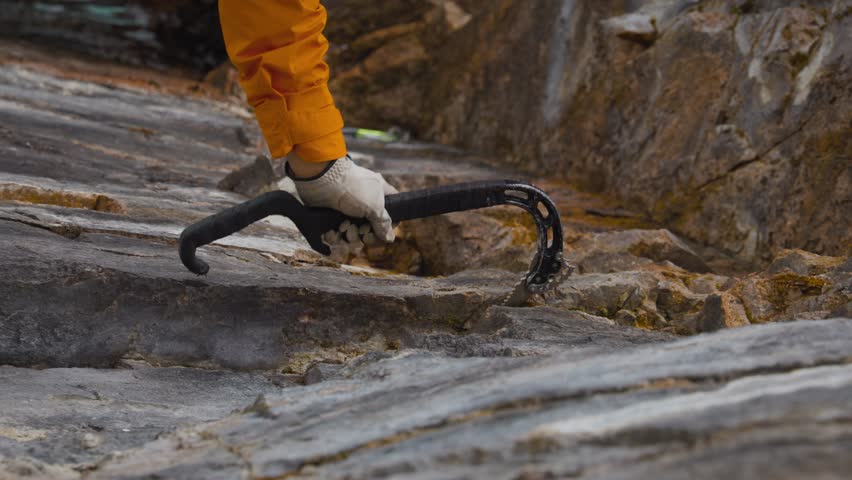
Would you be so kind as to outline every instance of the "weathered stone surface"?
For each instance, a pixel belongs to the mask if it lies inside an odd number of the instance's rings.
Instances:
[[[484,267],[493,267],[518,272],[526,272],[537,248],[535,227],[531,217],[525,211],[512,207],[490,209],[479,212],[466,212],[451,214],[414,221],[404,227],[411,233],[412,240],[423,259],[422,273],[428,275],[447,275],[471,268]]]
[[[467,2],[461,7],[474,14],[461,30],[446,29],[441,15],[424,13],[427,2],[419,2],[398,25],[383,25],[389,34],[373,38],[363,56],[332,57],[335,90],[346,114],[362,124],[399,124],[426,138],[496,154],[500,164],[517,166],[535,174],[559,176],[591,190],[611,192],[684,237],[720,248],[746,261],[764,261],[778,248],[802,248],[825,255],[849,255],[851,225],[848,213],[852,189],[852,131],[848,121],[852,107],[850,55],[852,17],[847,0],[817,0],[805,2],[688,0],[676,1],[507,0],[489,3]],[[346,34],[329,35],[341,44],[355,45]],[[348,25],[360,23],[359,12],[349,12]]]
[[[659,34],[656,27],[657,22],[656,18],[647,14],[637,13],[633,13],[610,18],[601,22],[604,28],[620,38],[631,40],[646,46],[650,46],[658,38]]]
[[[674,340],[674,336],[657,332],[650,332],[616,324],[611,320],[575,311],[565,311],[548,307],[526,308],[516,308],[496,306],[488,309],[484,315],[471,319],[466,323],[464,335],[455,335],[444,333],[432,333],[420,336],[409,346],[418,349],[444,353],[453,357],[519,357],[572,352],[579,356],[615,351],[637,345]]]
[[[415,336],[408,328],[449,332],[506,294],[515,279],[510,273],[486,272],[473,280],[444,279],[426,280],[389,276],[380,272],[325,263],[311,252],[291,223],[275,220],[258,224],[199,253],[211,260],[213,272],[204,280],[187,273],[177,259],[175,240],[185,225],[243,199],[239,196],[215,190],[215,184],[233,168],[252,159],[238,135],[229,138],[221,133],[239,131],[249,119],[225,104],[193,97],[174,97],[144,90],[112,88],[52,76],[14,65],[0,67],[0,116],[9,119],[2,145],[0,184],[15,186],[17,192],[34,190],[51,194],[11,196],[0,204],[2,282],[0,304],[4,335],[0,338],[2,363],[29,366],[111,366],[127,355],[137,355],[155,362],[245,368],[289,368],[302,372],[313,360],[341,361],[369,350],[390,348]],[[78,200],[104,197],[121,209],[75,208],[89,205]],[[340,318],[338,327],[324,321],[328,315]]]
[[[840,267],[844,262],[844,257],[830,257],[817,255],[803,250],[788,250],[781,252],[777,255],[767,269],[767,273],[774,274],[789,272],[798,275],[806,276],[821,275],[833,270],[846,271],[851,270],[847,267]]]
[[[61,73],[2,49],[0,73],[0,171],[0,363],[39,368],[0,367],[0,449],[0,478],[266,478],[292,474],[316,478],[449,477],[672,477],[687,470],[711,479],[733,467],[825,478],[848,471],[851,321],[841,319],[755,326],[678,340],[670,333],[689,334],[766,321],[848,316],[850,260],[782,251],[766,273],[704,272],[704,258],[666,230],[638,231],[649,226],[623,205],[555,183],[537,182],[553,195],[565,220],[568,251],[588,272],[566,280],[552,296],[529,301],[541,307],[497,307],[519,275],[502,269],[483,269],[487,254],[449,277],[420,278],[331,262],[312,253],[287,219],[264,220],[199,252],[213,267],[208,277],[193,277],[178,263],[175,241],[183,226],[244,199],[215,187],[228,173],[253,162],[257,134],[245,109],[176,81],[167,87],[143,87],[144,71],[127,80],[79,74],[82,62]],[[405,189],[513,174],[474,162],[478,158],[430,145],[404,143],[366,147],[358,157]],[[457,248],[470,253],[487,238],[527,238],[522,217],[484,210],[463,221],[484,226]],[[521,260],[512,243],[495,241],[494,266],[506,267]],[[458,25],[464,18],[449,8],[445,22]],[[432,235],[455,235],[451,228],[436,227]],[[114,367],[98,370],[47,366]],[[411,232],[400,244],[417,245]]]
[[[678,476],[686,464],[698,478],[715,478],[718,471],[758,469],[771,468],[785,478],[819,475],[838,479],[850,465],[846,449],[850,444],[848,395],[852,392],[852,370],[848,364],[852,334],[850,319],[753,327],[580,359],[574,355],[520,359],[451,359],[415,353],[361,364],[339,380],[287,390],[269,400],[274,418],[238,415],[161,438],[144,447],[101,462],[88,478],[133,478],[156,475],[202,478],[191,469],[219,463],[228,457],[240,465],[239,475],[265,478],[296,475],[330,478],[378,478],[401,475],[483,476],[498,472],[507,479],[528,475],[598,478],[611,471],[624,476]],[[770,467],[769,457],[787,459]],[[800,462],[805,454],[820,462]]]
[[[252,198],[260,194],[277,188],[277,184],[279,179],[275,173],[271,160],[267,157],[262,155],[256,158],[254,163],[233,171],[223,178],[217,185],[220,189],[237,193]]]
[[[418,112],[424,108],[425,92],[435,56],[452,34],[469,23],[471,13],[481,8],[478,2],[437,0],[406,0],[384,5],[362,0],[350,1],[332,0],[327,3],[329,14],[327,35],[332,45],[327,59],[335,72],[330,84],[332,91],[336,92],[336,102],[346,114],[347,122],[352,125],[379,128],[394,126],[409,128],[419,125]]]
[[[725,328],[733,328],[748,325],[751,323],[742,300],[735,296],[727,293],[709,295],[705,300],[702,309],[701,315],[698,320],[697,329],[701,332],[710,332],[719,330]]]
[[[477,285],[452,279],[430,281],[378,276],[360,276],[337,269],[274,263],[259,253],[246,250],[221,253],[208,257],[212,273],[205,279],[193,278],[177,260],[173,240],[150,241],[106,234],[83,234],[73,240],[20,223],[0,221],[4,234],[0,239],[0,261],[6,274],[0,281],[0,309],[6,334],[0,337],[0,362],[14,365],[109,366],[131,353],[156,362],[203,365],[210,364],[233,368],[273,368],[287,366],[299,370],[301,361],[345,359],[371,349],[381,349],[412,336],[413,330],[451,329],[507,294],[514,276],[496,272],[481,277]]]
[[[845,314],[849,307],[850,297],[852,293],[852,272],[841,270],[822,275],[810,276],[788,272],[772,275],[750,275],[731,290],[742,302],[751,321],[758,322],[791,320],[796,317],[805,318],[827,318],[837,314]]]
[[[622,326],[608,319],[575,311],[565,311],[547,307],[525,308],[491,307],[482,318],[470,322],[470,333],[466,336],[479,340],[476,336],[485,335],[485,339],[499,340],[493,348],[488,341],[468,342],[481,344],[475,354],[468,353],[462,356],[492,356],[483,353],[483,345],[494,351],[500,351],[502,356],[519,356],[574,352],[579,356],[613,352],[637,345],[674,340],[674,336]]]
[[[16,368],[7,366],[0,367],[0,378],[4,387],[0,391],[0,402],[4,406],[0,419],[0,458],[30,457],[54,464],[89,464],[114,451],[135,447],[153,440],[159,435],[179,427],[222,418],[247,405],[260,394],[276,393],[293,384],[277,381],[262,374],[179,368],[159,368],[135,362],[125,362],[121,369],[97,370],[73,368],[37,370]]]
[[[331,379],[342,369],[342,366],[337,364],[332,364],[319,362],[312,365],[306,371],[304,378],[304,382],[307,386]]]
[[[578,310],[612,319],[624,324],[686,334],[743,326],[752,323],[810,318],[814,319],[846,316],[852,299],[852,277],[848,266],[840,258],[820,256],[797,251],[782,251],[766,272],[755,273],[741,277],[687,272],[667,262],[658,263],[636,258],[636,247],[616,248],[614,240],[598,242],[602,238],[616,239],[623,234],[630,238],[635,232],[628,231],[583,236],[581,241],[569,244],[568,257],[578,260],[582,270],[602,270],[607,273],[589,273],[576,275],[566,280],[548,300],[548,304],[565,309]],[[599,244],[609,249],[610,253],[599,253]],[[589,245],[588,249],[576,248],[578,244]]]
[[[25,457],[20,458],[4,459],[0,458],[0,474],[2,478],[40,480],[76,480],[80,478],[80,473],[71,468],[49,464]]]
[[[656,262],[670,262],[686,270],[698,273],[705,273],[711,271],[705,261],[681,240],[667,230],[624,230],[582,236],[566,245],[565,257],[579,267],[580,272],[607,272],[632,269],[649,263],[646,259]]]
[[[650,273],[633,271],[614,274],[592,274],[578,275],[570,278],[559,287],[558,295],[554,295],[554,301],[559,307],[575,310],[582,310],[588,313],[608,317],[613,317],[623,310],[631,311],[641,307],[644,301],[650,297],[652,291],[657,287],[659,280],[656,276]]]

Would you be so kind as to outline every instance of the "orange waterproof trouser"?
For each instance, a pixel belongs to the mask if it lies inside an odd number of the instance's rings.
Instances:
[[[322,33],[326,23],[327,13],[319,0],[219,0],[219,12],[228,56],[240,72],[240,82],[247,95],[274,158],[282,157],[293,151],[304,160],[320,162],[340,158],[347,153],[342,133],[343,121],[328,89],[329,68],[323,59],[329,45]]]

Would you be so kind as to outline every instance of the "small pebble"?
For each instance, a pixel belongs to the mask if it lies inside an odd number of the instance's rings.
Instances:
[[[93,449],[99,446],[102,442],[102,437],[99,435],[90,432],[83,434],[81,441],[83,448],[88,449]],[[123,430],[130,431],[125,429]]]

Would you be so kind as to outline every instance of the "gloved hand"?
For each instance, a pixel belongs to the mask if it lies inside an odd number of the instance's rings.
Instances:
[[[305,179],[295,178],[288,168],[302,202],[307,206],[332,208],[354,218],[367,218],[372,228],[372,233],[362,227],[361,231],[352,225],[345,225],[343,229],[348,241],[352,243],[358,240],[358,236],[367,237],[363,240],[368,244],[372,236],[382,241],[391,242],[395,239],[391,217],[385,209],[384,195],[397,193],[396,189],[385,181],[381,174],[376,173],[357,165],[348,156],[337,160],[325,171],[316,177]]]

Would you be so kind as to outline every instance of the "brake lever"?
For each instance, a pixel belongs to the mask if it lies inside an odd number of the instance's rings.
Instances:
[[[532,216],[537,226],[538,251],[524,282],[531,290],[543,288],[563,269],[563,232],[560,218],[554,202],[540,189],[524,182],[505,180],[464,183],[390,195],[385,198],[386,208],[394,223],[448,213],[471,210],[500,205],[513,205],[522,208]],[[182,263],[193,273],[203,275],[209,272],[209,264],[196,257],[196,249],[237,232],[274,213],[291,219],[312,248],[323,255],[329,255],[331,251],[321,238],[324,233],[337,229],[346,219],[357,224],[364,223],[364,219],[352,219],[335,210],[305,207],[292,195],[283,191],[274,191],[217,213],[186,228],[181,234],[179,252]]]

